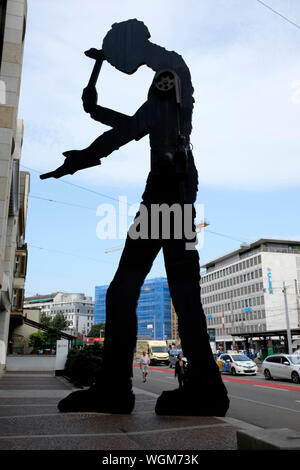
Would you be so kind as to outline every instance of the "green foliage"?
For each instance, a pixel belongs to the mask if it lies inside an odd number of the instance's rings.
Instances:
[[[103,348],[97,344],[90,346],[85,346],[82,350],[75,349],[71,349],[68,354],[65,369],[66,374],[74,384],[85,386],[89,386],[93,384],[96,378],[97,374],[101,367],[102,363]]]
[[[69,326],[70,322],[66,320],[65,316],[61,313],[57,313],[59,314],[56,314],[51,323],[51,326],[55,329],[59,330],[60,331],[64,330]]]
[[[46,313],[42,313],[40,318],[40,322],[43,326],[47,326],[48,327],[51,323],[52,319],[50,315],[49,317]]]
[[[39,332],[33,333],[29,336],[29,341],[28,346],[31,347],[35,350],[40,350],[44,348],[47,339],[47,335],[39,330],[37,331]]]
[[[57,340],[61,338],[60,331],[62,331],[68,328],[70,322],[66,320],[65,316],[64,315],[60,313],[56,314],[54,318],[51,317],[44,313],[43,312],[40,319],[40,323],[47,327],[48,328],[48,332],[46,334],[46,340],[50,345],[52,348],[53,344],[55,344]]]
[[[100,329],[101,331],[101,337],[104,337],[105,335],[105,323],[97,323],[99,324],[94,324],[91,328],[88,334],[87,333],[87,337],[100,337]]]

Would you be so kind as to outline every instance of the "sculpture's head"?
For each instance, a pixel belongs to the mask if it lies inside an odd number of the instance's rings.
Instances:
[[[113,24],[111,30],[108,32],[103,41],[102,48],[105,58],[108,62],[122,72],[129,74],[133,74],[139,67],[145,63],[146,48],[150,34],[144,23],[136,19],[132,19],[122,22]]]

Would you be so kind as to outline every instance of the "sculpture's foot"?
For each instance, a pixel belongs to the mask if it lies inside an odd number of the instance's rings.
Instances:
[[[157,400],[155,410],[156,414],[170,416],[217,416],[224,417],[229,407],[229,400],[227,394],[224,394],[223,389],[219,392],[214,390],[211,394],[205,390],[197,387],[194,391],[189,387],[184,386],[172,391],[164,391]]]
[[[97,412],[102,413],[125,414],[129,414],[133,411],[135,402],[135,396],[131,390],[122,391],[121,389],[117,390],[105,390],[104,386],[101,388],[90,387],[90,389],[77,391],[73,392],[58,403],[58,409],[62,412]]]

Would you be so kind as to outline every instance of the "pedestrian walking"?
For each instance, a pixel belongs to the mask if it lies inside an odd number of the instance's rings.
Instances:
[[[142,372],[143,383],[144,382],[145,383],[147,379],[146,378],[148,374],[149,367],[148,366],[150,362],[149,356],[147,355],[145,351],[144,350],[140,358],[140,368]]]
[[[178,379],[180,389],[184,384],[185,382],[185,376],[187,367],[186,363],[187,362],[183,360],[182,354],[178,354],[178,360],[176,361],[175,368],[175,378],[177,377]]]

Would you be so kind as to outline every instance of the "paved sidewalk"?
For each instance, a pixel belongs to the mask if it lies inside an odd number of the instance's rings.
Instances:
[[[15,450],[122,450],[237,450],[236,435],[237,428],[234,424],[234,420],[211,417],[165,417],[157,416],[154,411],[157,395],[135,388],[136,404],[134,412],[130,415],[113,415],[94,413],[60,413],[57,409],[57,402],[72,391],[72,386],[64,379],[49,373],[26,373],[6,372],[0,376],[0,449]]]

